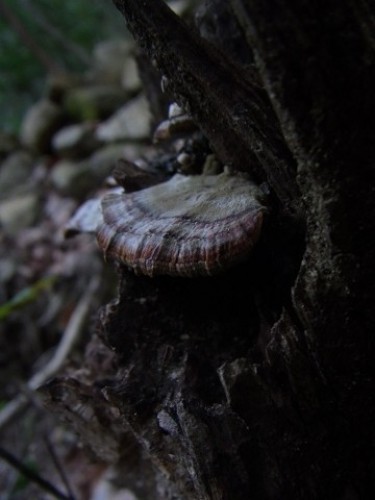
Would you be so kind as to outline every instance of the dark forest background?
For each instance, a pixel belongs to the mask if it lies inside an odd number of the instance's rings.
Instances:
[[[92,47],[101,40],[121,38],[126,36],[123,22],[109,1],[92,0],[89,9],[86,1],[65,1],[58,4],[44,0],[1,0],[0,5],[0,115],[1,130],[18,132],[22,117],[28,106],[42,94],[45,84],[46,73],[52,68],[81,73],[87,69],[90,64]]]

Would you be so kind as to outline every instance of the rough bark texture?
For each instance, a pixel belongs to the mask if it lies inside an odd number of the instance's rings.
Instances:
[[[161,1],[152,1],[140,2],[131,0],[126,2],[118,1],[114,2],[126,17],[128,26],[141,46],[155,61],[168,82],[168,90],[193,116],[211,142],[216,151],[227,164],[241,170],[250,171],[257,180],[268,180],[285,203],[295,200],[297,188],[295,181],[295,164],[291,155],[282,138],[278,123],[268,98],[255,77],[251,79],[247,77],[221,53],[198,37],[198,33],[188,27]],[[238,151],[233,156],[233,150]]]
[[[196,280],[137,277],[120,267],[119,299],[103,313],[101,337],[116,352],[116,366],[101,384],[101,397],[118,412],[145,460],[153,464],[153,475],[147,467],[143,498],[214,499],[367,499],[375,498],[373,368],[374,352],[375,214],[374,191],[375,146],[374,79],[375,24],[374,7],[365,1],[250,0],[209,1],[200,9],[199,24],[209,43],[172,14],[161,0],[115,0],[137,41],[168,79],[168,92],[188,108],[221,159],[235,168],[248,171],[258,181],[268,181],[273,197],[273,209],[262,238],[250,262],[218,278]]]

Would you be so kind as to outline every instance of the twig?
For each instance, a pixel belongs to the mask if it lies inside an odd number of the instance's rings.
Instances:
[[[55,449],[53,444],[48,435],[48,431],[44,431],[42,434],[45,445],[47,450],[51,457],[55,467],[62,481],[65,486],[66,490],[72,499],[76,498],[75,497],[73,490],[71,486],[67,475],[65,471],[62,463]],[[46,412],[46,410],[41,403],[40,399],[36,397],[36,395],[26,384],[21,388],[24,394],[28,400],[35,409],[37,414],[44,415]]]
[[[91,280],[88,286],[87,290],[79,302],[71,317],[59,344],[55,353],[51,360],[38,372],[28,381],[27,385],[28,389],[34,391],[51,377],[58,372],[75,344],[84,325],[89,312],[92,299],[99,285],[99,279],[96,277]],[[18,395],[4,407],[0,414],[0,431],[22,410],[28,405],[28,399],[23,395]]]
[[[55,60],[51,57],[34,38],[25,25],[15,13],[7,4],[6,2],[0,0],[0,13],[13,30],[19,36],[21,40],[30,51],[48,71],[52,73],[61,72],[62,70],[61,66],[57,64]]]
[[[84,49],[71,40],[54,25],[49,22],[38,7],[34,3],[29,0],[24,0],[21,2],[24,9],[29,13],[32,20],[47,32],[48,36],[55,39],[63,48],[73,54],[83,63],[88,66],[92,62],[90,57]]]
[[[74,499],[75,497],[67,475],[62,464],[60,459],[56,452],[54,447],[47,433],[43,433],[43,438],[47,449],[51,457],[56,469],[59,474],[62,481],[71,499]]]
[[[11,466],[15,468],[28,479],[53,495],[57,498],[64,500],[74,500],[74,497],[65,495],[47,480],[43,478],[22,462],[18,459],[11,453],[4,449],[5,448],[0,447],[0,457],[10,464]]]

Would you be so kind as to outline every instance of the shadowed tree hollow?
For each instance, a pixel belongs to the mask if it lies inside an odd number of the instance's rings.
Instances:
[[[111,363],[97,365],[88,354],[87,364],[95,373],[93,384],[77,378],[54,379],[46,388],[53,408],[66,407],[63,400],[83,397],[93,409],[91,427],[70,416],[83,436],[109,462],[116,463],[119,474],[140,498],[209,499],[360,499],[375,498],[374,419],[375,244],[375,138],[375,8],[368,0],[317,1],[293,0],[209,0],[200,4],[193,23],[179,19],[162,0],[114,0],[143,54],[153,62],[164,82],[166,95],[188,111],[220,161],[234,170],[243,171],[269,192],[269,209],[260,240],[248,261],[215,277],[195,278],[141,277],[119,264],[119,298],[101,312],[100,349],[111,346]]]

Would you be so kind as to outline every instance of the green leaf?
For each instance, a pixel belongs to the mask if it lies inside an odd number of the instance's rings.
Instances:
[[[57,278],[56,276],[49,276],[39,280],[31,286],[23,289],[19,292],[11,299],[5,303],[0,306],[0,320],[7,318],[11,313],[25,306],[34,301],[46,290],[50,289],[53,284]]]

